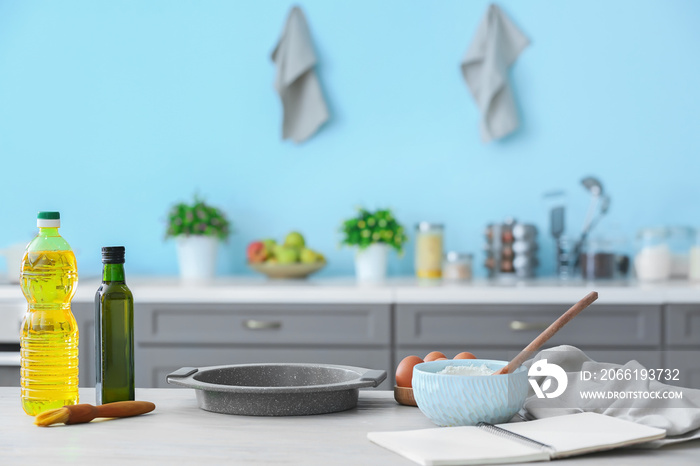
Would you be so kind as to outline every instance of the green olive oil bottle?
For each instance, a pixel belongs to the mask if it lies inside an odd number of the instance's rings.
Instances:
[[[121,246],[102,248],[103,275],[101,284],[95,295],[95,306],[96,316],[95,323],[96,399],[97,405],[120,401],[134,400],[135,395],[134,374],[133,300],[132,293],[126,285],[124,267],[125,248]]]

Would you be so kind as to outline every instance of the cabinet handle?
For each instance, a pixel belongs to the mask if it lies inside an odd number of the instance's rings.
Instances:
[[[549,327],[550,323],[541,323],[543,322],[538,323],[536,322],[532,323],[520,321],[511,321],[509,325],[510,329],[514,331],[524,331],[543,330]]]
[[[258,320],[248,319],[243,322],[243,326],[248,329],[253,330],[262,330],[277,329],[282,327],[282,322],[278,321],[262,321]]]

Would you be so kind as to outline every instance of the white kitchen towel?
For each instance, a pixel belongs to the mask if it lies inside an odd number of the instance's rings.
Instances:
[[[272,54],[272,59],[276,66],[275,87],[280,96],[283,107],[283,139],[291,139],[298,143],[302,142],[312,136],[329,117],[328,111],[314,67],[317,61],[307,22],[300,7],[294,6],[289,13],[283,32]]]
[[[556,364],[566,372],[568,383],[563,393],[556,398],[538,398],[532,387],[524,406],[528,417],[541,418],[581,412],[594,412],[615,417],[666,430],[668,437],[642,445],[646,447],[657,447],[700,437],[700,390],[673,386],[650,379],[648,370],[657,368],[646,368],[634,360],[630,361],[623,365],[593,361],[581,350],[572,346],[563,345],[542,351],[524,364],[529,368],[533,363],[546,359],[546,364]],[[646,394],[667,392],[682,393],[682,399],[652,398],[646,396],[668,396]],[[582,393],[603,393],[611,398],[602,399],[583,398]],[[545,379],[537,381],[542,387]],[[615,379],[610,380],[611,369]],[[586,371],[586,377],[581,376],[582,371]],[[582,380],[590,376],[589,380]]]
[[[497,5],[491,3],[485,16],[479,25],[475,36],[462,61],[461,68],[465,80],[481,113],[480,129],[482,141],[486,142],[503,137],[518,128],[519,122],[515,102],[508,81],[508,70],[520,54],[529,44],[529,40],[508,18]]]

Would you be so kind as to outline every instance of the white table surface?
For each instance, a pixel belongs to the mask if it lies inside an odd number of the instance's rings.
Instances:
[[[502,281],[476,280],[468,282],[422,281],[410,277],[392,278],[381,284],[358,284],[352,277],[299,280],[269,280],[261,277],[217,277],[213,282],[202,284],[183,283],[176,277],[128,277],[127,282],[138,303],[277,303],[288,304],[301,303],[350,304],[354,303],[389,304],[573,304],[592,290],[599,291],[598,304],[642,304],[659,305],[669,303],[700,303],[700,283],[692,283],[684,280],[645,284],[632,281],[603,281],[597,282],[571,281],[565,282],[547,278],[522,281]],[[81,278],[73,302],[93,302],[100,280],[96,278]],[[24,303],[24,298],[18,284],[0,285],[0,301],[16,301]]]
[[[417,429],[435,427],[417,408],[398,405],[389,391],[361,391],[357,409],[334,414],[294,417],[257,417],[226,415],[206,412],[197,407],[194,391],[186,389],[137,389],[137,399],[153,401],[157,410],[147,415],[127,419],[96,421],[88,424],[42,428],[33,425],[33,418],[23,413],[19,401],[19,388],[0,388],[0,464],[25,466],[57,464],[91,465],[198,464],[203,466],[213,464],[370,465],[411,465],[415,463],[369,442],[365,435],[370,431]],[[654,450],[630,449],[612,451],[556,461],[560,465],[696,465],[700,463],[700,440]],[[94,402],[94,389],[81,389],[81,402]]]

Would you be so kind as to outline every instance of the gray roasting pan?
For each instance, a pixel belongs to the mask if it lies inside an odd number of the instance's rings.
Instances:
[[[165,377],[168,383],[195,389],[198,404],[201,409],[219,413],[258,416],[282,416],[324,414],[352,409],[357,405],[359,388],[377,387],[387,376],[386,371],[349,366],[322,364],[246,364],[203,367],[199,368],[183,367]]]

